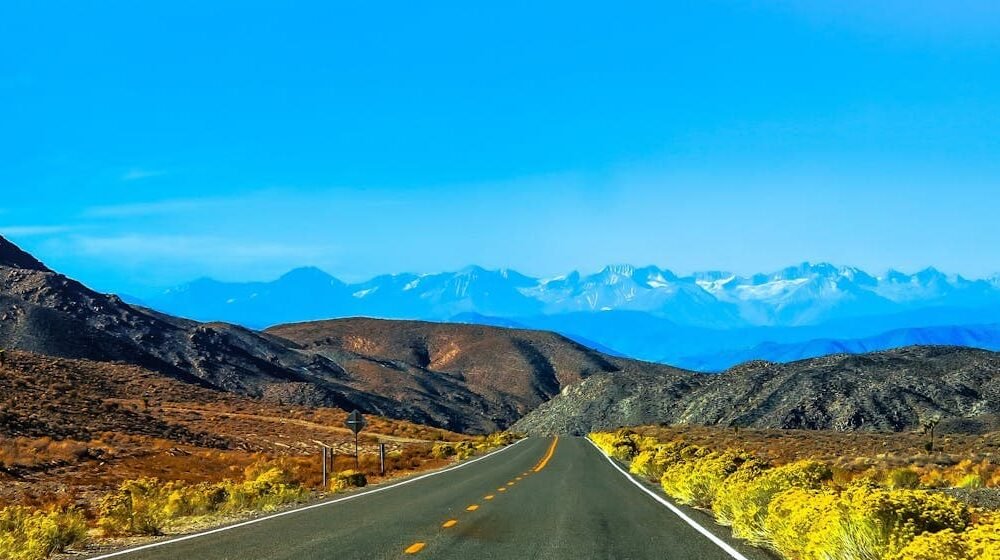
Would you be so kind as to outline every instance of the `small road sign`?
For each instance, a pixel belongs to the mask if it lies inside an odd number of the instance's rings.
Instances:
[[[350,413],[345,423],[347,427],[353,431],[355,435],[355,456],[356,470],[359,470],[359,432],[366,426],[366,422],[362,414],[359,411],[355,410]]]
[[[360,411],[355,410],[349,414],[345,423],[347,427],[351,429],[356,435],[366,426],[366,422]]]

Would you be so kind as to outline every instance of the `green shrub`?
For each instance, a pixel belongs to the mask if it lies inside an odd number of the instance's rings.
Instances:
[[[958,481],[956,485],[959,488],[980,488],[985,487],[981,476],[977,474],[970,474],[965,476]]]
[[[919,487],[921,482],[919,473],[911,469],[905,468],[891,470],[887,475],[885,482],[886,486],[892,489],[913,489]]]

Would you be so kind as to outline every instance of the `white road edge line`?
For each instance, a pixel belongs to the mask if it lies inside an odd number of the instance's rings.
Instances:
[[[344,497],[282,512],[211,530],[164,541],[149,544],[111,553],[89,558],[88,560],[102,560],[126,555],[141,551],[190,540],[235,529],[277,518],[360,498],[389,490],[435,476],[463,468],[484,459],[492,457],[512,448],[527,439],[521,439],[511,445],[477,458],[434,472],[407,479],[397,483]]]
[[[737,560],[749,560],[734,548],[704,527],[699,524],[670,502],[665,498],[652,491],[634,478],[629,473],[623,469],[595,443],[587,436],[587,441],[597,449],[599,453],[607,459],[615,469],[619,471],[623,476],[636,486],[655,500],[668,508],[675,514],[689,525],[723,550],[733,558]]]

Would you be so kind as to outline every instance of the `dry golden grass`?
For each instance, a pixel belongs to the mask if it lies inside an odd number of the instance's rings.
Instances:
[[[935,440],[935,452],[929,454],[923,449],[928,437],[918,433],[905,433],[846,432],[817,430],[734,429],[700,426],[646,426],[633,429],[639,433],[661,441],[682,440],[687,443],[714,449],[742,449],[774,464],[783,464],[805,459],[821,460],[838,468],[860,471],[870,468],[931,467],[959,466],[962,462],[1000,464],[1000,433],[981,435],[952,435],[938,436]]]
[[[239,479],[247,467],[261,460],[285,458],[296,467],[298,482],[314,490],[321,487],[320,444],[332,447],[336,453],[334,470],[353,468],[354,436],[344,425],[346,410],[279,405],[188,385],[133,366],[51,358],[20,352],[8,352],[0,374],[0,505],[48,506],[52,504],[86,506],[124,481],[149,477],[194,484]],[[369,424],[361,436],[361,468],[373,482],[378,480],[378,442],[386,442],[390,475],[442,466],[448,462],[431,456],[434,441],[470,441],[476,438],[402,421],[369,416]]]

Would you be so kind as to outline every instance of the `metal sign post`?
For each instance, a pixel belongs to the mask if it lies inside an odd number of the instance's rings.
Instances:
[[[359,470],[359,432],[365,427],[366,423],[365,419],[359,411],[355,410],[350,413],[345,423],[347,427],[353,431],[355,435],[355,456],[356,470]]]
[[[380,468],[380,475],[385,477],[386,471],[386,444],[381,442],[379,444]]]
[[[312,441],[319,446],[321,450],[321,461],[322,483],[322,487],[325,492],[328,489],[329,473],[332,472],[334,466],[333,457],[333,449],[325,443],[317,440]],[[329,461],[329,469],[328,466],[328,459]]]

